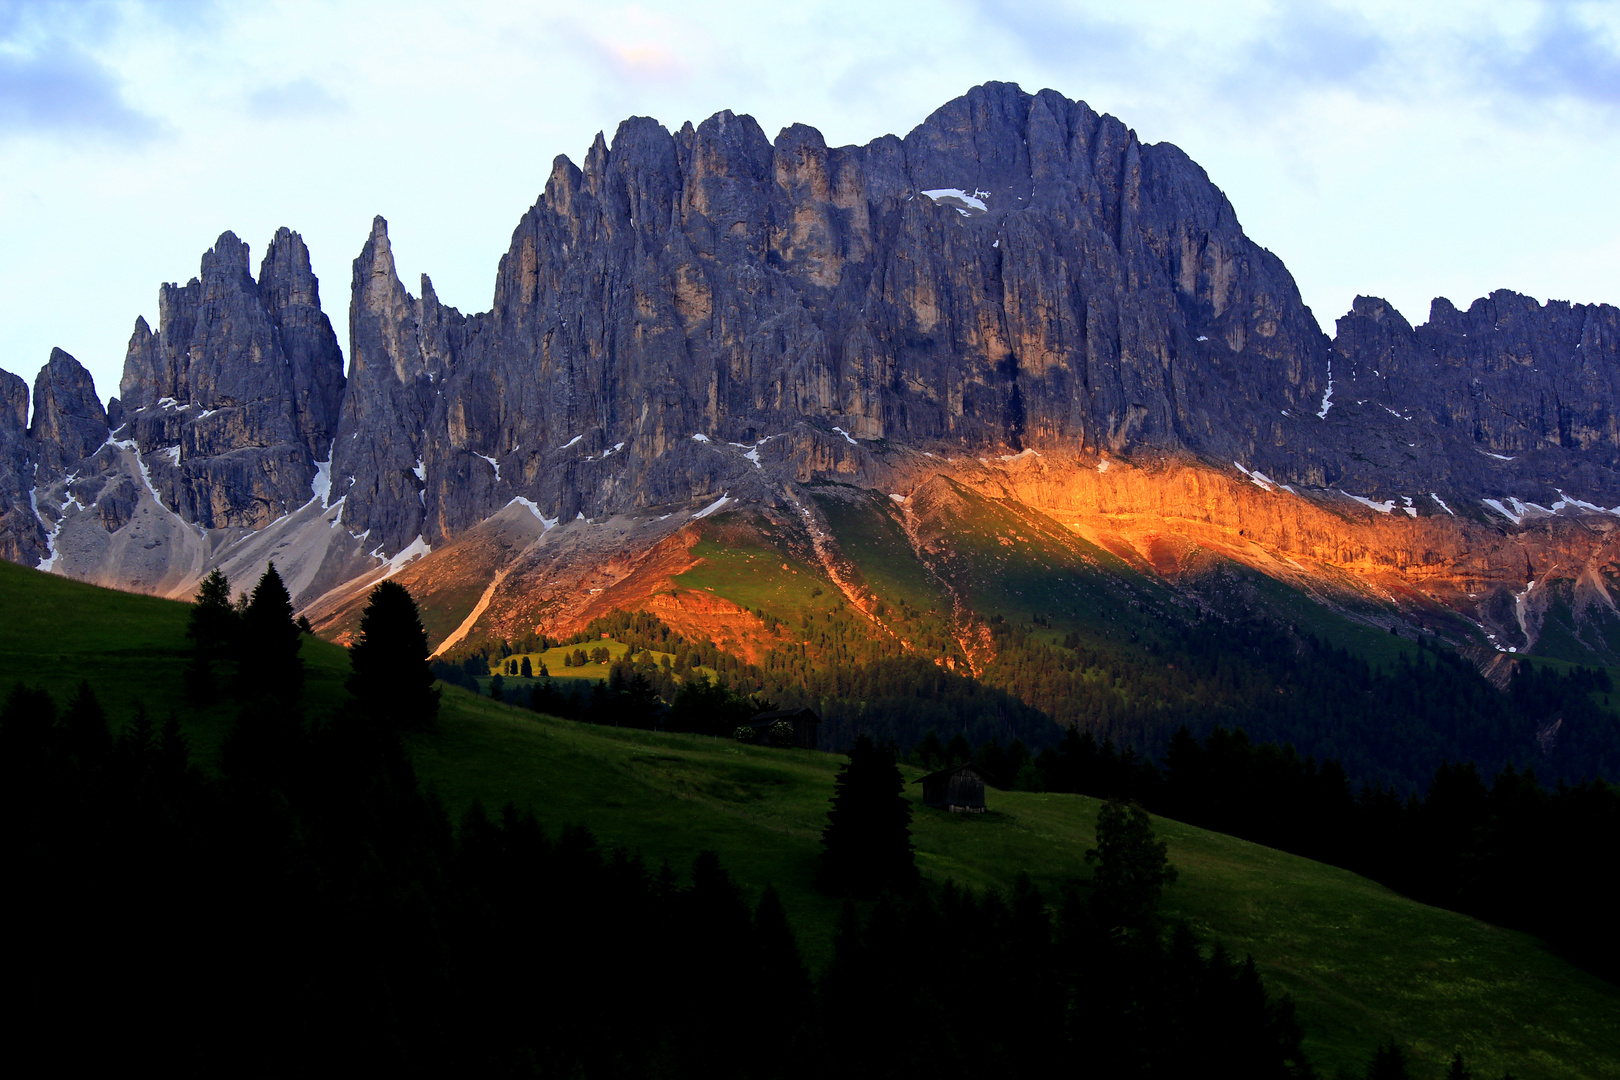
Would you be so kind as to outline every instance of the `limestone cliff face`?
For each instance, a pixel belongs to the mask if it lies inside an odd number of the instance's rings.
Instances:
[[[1425,490],[1451,491],[1472,501],[1485,497],[1553,505],[1562,494],[1611,507],[1620,501],[1620,310],[1608,305],[1543,304],[1504,289],[1477,300],[1464,313],[1443,298],[1433,301],[1428,322],[1415,329],[1385,301],[1358,296],[1350,313],[1339,320],[1335,342],[1335,393],[1328,438],[1295,440],[1309,448],[1321,484],[1343,481],[1347,489],[1382,498]]]
[[[266,250],[257,282],[249,273],[249,247],[227,231],[203,258],[200,275],[184,286],[164,285],[160,292],[158,331],[137,320],[120,386],[119,413],[166,503],[185,520],[206,528],[261,527],[309,501],[318,461],[328,459],[343,395],[342,355],[328,319],[322,312],[306,246],[298,235],[282,228]]]
[[[107,414],[96,393],[91,376],[70,354],[55,348],[36,378],[34,388],[35,413],[28,434],[40,469],[50,473],[60,472],[87,457],[108,439]]]
[[[0,557],[31,566],[45,555],[45,535],[32,506],[31,493],[34,487],[34,443],[28,438],[29,390],[23,378],[0,370]]]
[[[1301,410],[1324,392],[1329,350],[1280,261],[1244,237],[1229,202],[1177,148],[1141,145],[1123,124],[1049,91],[1031,96],[1008,84],[988,84],[940,110],[909,136],[830,150],[814,129],[795,125],[771,142],[751,118],[726,112],[672,134],[649,119],[632,119],[592,147],[581,168],[559,158],[540,201],[523,217],[500,267],[492,311],[471,318],[403,292],[377,231],[356,263],[351,376],[361,394],[345,413],[404,433],[412,449],[340,448],[334,476],[355,476],[346,520],[375,529],[395,551],[419,531],[435,544],[521,494],[551,517],[595,516],[717,494],[736,478],[695,437],[752,445],[806,423],[825,436],[1001,451],[1060,446],[1084,450],[1190,450],[1252,459],[1273,425],[1253,421],[1255,399]],[[417,460],[424,462],[424,520],[403,509]]]
[[[1437,583],[1430,600],[1505,634],[1509,625],[1480,606],[1561,560],[1595,582],[1606,579],[1608,506],[1620,508],[1620,310],[1493,294],[1463,311],[1440,299],[1417,328],[1382,301],[1360,297],[1328,340],[1279,260],[1244,235],[1232,206],[1197,165],[1171,145],[1143,145],[1123,122],[1055,93],[991,82],[942,107],[908,135],[837,148],[801,124],[768,138],[752,118],[725,112],[672,132],[646,117],[627,120],[576,164],[560,157],[501,260],[490,310],[468,316],[440,302],[425,275],[413,296],[400,280],[380,217],[352,267],[348,375],[299,235],[278,231],[253,278],[246,244],[224,233],[189,284],[162,286],[157,329],[137,321],[117,399],[104,415],[81,368],[54,355],[35,388],[33,428],[22,433],[20,379],[0,381],[0,554],[100,580],[179,590],[206,567],[303,552],[300,604],[342,605],[365,582],[424,552],[446,552],[493,521],[529,533],[524,566],[552,561],[550,536],[574,536],[611,520],[613,540],[567,541],[584,580],[697,511],[744,502],[798,520],[803,484],[830,479],[904,496],[939,475],[996,489],[1173,577],[1191,550],[1220,551],[1274,574]],[[539,579],[506,563],[486,602],[539,613],[518,594]],[[495,574],[501,545],[441,560]],[[566,608],[573,587],[553,575],[546,604]]]

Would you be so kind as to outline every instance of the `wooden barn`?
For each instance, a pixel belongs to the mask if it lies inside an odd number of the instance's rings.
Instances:
[[[757,714],[746,723],[757,732],[758,742],[767,743],[769,729],[779,722],[789,722],[793,729],[792,746],[807,749],[817,748],[819,717],[815,711],[806,707],[798,709],[781,709]]]
[[[985,812],[985,785],[989,775],[981,766],[971,762],[924,776],[915,782],[923,784],[923,800],[926,805],[955,812],[980,813]]]

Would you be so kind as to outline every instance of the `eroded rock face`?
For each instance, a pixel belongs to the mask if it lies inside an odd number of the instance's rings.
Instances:
[[[95,391],[92,377],[75,358],[60,349],[53,349],[51,356],[36,378],[34,389],[34,416],[27,433],[39,468],[49,474],[59,473],[88,457],[108,439],[107,414]]]
[[[728,499],[793,510],[795,485],[828,478],[888,492],[913,489],[933,467],[949,475],[1037,455],[1055,475],[1018,481],[1031,506],[1120,505],[1111,525],[1169,500],[1185,523],[1245,510],[1235,535],[1334,567],[1388,563],[1402,574],[1467,561],[1458,578],[1508,584],[1525,521],[1620,505],[1620,311],[1495,294],[1462,311],[1441,299],[1417,328],[1382,301],[1360,297],[1328,340],[1278,259],[1246,238],[1225,195],[1175,146],[1142,144],[1122,122],[1055,93],[991,82],[942,107],[907,136],[830,148],[815,129],[795,124],[771,140],[750,117],[724,112],[674,132],[638,117],[593,144],[580,167],[561,157],[500,262],[491,310],[467,316],[439,301],[425,275],[414,297],[398,278],[385,223],[379,217],[352,268],[348,378],[301,238],[281,229],[252,277],[247,246],[227,232],[204,257],[198,279],[161,288],[157,329],[137,320],[116,405],[105,416],[84,379],[54,356],[36,389],[34,429],[0,422],[0,553],[27,561],[58,550],[87,567],[102,549],[88,525],[57,528],[82,509],[108,537],[167,514],[199,567],[256,530],[307,551],[309,590],[332,590],[352,568],[447,544],[517,502],[548,536],[560,521],[662,520]],[[1158,489],[1154,462],[1203,463]],[[1128,499],[1108,463],[1141,466]],[[330,551],[300,532],[305,522],[343,541]],[[1372,528],[1341,526],[1340,503],[1378,523]],[[9,419],[18,415],[15,379],[0,386]],[[30,495],[49,488],[51,510],[23,512]],[[1204,540],[1234,544],[1224,524]],[[171,570],[142,564],[146,583]]]
[[[0,370],[0,557],[33,566],[45,554],[45,537],[39,521],[32,508],[31,492],[33,488],[34,460],[34,445],[28,437],[29,390],[23,378]]]
[[[317,461],[328,459],[343,395],[342,356],[328,318],[322,313],[306,247],[296,233],[281,229],[263,258],[257,282],[249,272],[249,247],[227,231],[203,258],[200,275],[183,287],[170,284],[160,290],[158,331],[137,320],[120,386],[121,435],[134,440],[165,503],[187,521],[206,528],[261,527],[310,501]]]
[[[672,134],[647,118],[624,121],[610,145],[598,138],[581,169],[560,157],[540,201],[521,220],[499,271],[493,310],[470,318],[402,290],[378,230],[355,265],[352,392],[333,473],[350,499],[346,520],[376,529],[394,551],[417,533],[437,543],[520,494],[565,520],[711,497],[745,478],[693,437],[752,445],[807,420],[836,444],[844,437],[1001,452],[1056,445],[1093,451],[1150,449],[1251,457],[1262,432],[1251,415],[1256,397],[1301,409],[1324,391],[1329,350],[1281,263],[1244,237],[1228,202],[1178,149],[1142,146],[1122,123],[1049,91],[1031,96],[1008,84],[988,84],[943,108],[903,140],[888,136],[862,147],[827,148],[815,129],[795,125],[771,142],[751,118],[726,112]],[[368,422],[401,433],[412,449],[361,445]],[[422,522],[409,507],[416,462],[423,462]]]
[[[1609,507],[1620,503],[1620,413],[1620,310],[1608,305],[1543,304],[1504,289],[1476,301],[1463,313],[1442,297],[1433,302],[1428,323],[1414,328],[1385,301],[1361,296],[1337,325],[1334,405],[1321,436],[1294,439],[1320,471],[1306,470],[1315,482],[1379,497],[1425,491],[1452,492],[1477,506],[1478,498],[1517,499],[1552,506],[1562,494]]]

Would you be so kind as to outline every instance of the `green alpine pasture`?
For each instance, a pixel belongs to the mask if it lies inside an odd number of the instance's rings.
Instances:
[[[1236,953],[1252,953],[1270,985],[1294,996],[1307,1032],[1307,1047],[1321,1074],[1362,1073],[1376,1043],[1394,1037],[1412,1050],[1418,1076],[1438,1077],[1459,1048],[1480,1077],[1620,1077],[1620,989],[1585,975],[1549,952],[1534,938],[1413,902],[1348,872],[1160,818],[1155,824],[1181,877],[1167,892],[1168,910]],[[531,810],[549,827],[586,824],[604,841],[685,871],[699,850],[714,849],[736,877],[754,890],[775,883],[813,964],[826,960],[838,906],[811,888],[820,832],[840,757],[809,751],[764,749],[710,738],[598,727],[541,717],[446,687],[437,731],[413,738],[411,747],[421,780],[456,812],[476,801],[494,809],[509,802]],[[0,681],[43,684],[62,701],[80,678],[89,680],[117,723],[129,717],[137,700],[158,717],[175,710],[206,765],[229,720],[187,708],[178,691],[186,657],[185,604],[90,587],[0,561]],[[1083,881],[1099,803],[1082,796],[991,792],[989,813],[967,817],[916,807],[913,829],[920,867],[934,882],[949,877],[972,887],[1006,888],[1022,869],[1053,899],[1066,884]],[[312,712],[341,703],[347,658],[337,646],[307,638],[303,647]]]

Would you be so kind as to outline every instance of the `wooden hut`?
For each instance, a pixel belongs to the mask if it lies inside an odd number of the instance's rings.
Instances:
[[[815,711],[806,707],[798,709],[783,709],[760,713],[751,718],[746,724],[754,729],[760,742],[768,742],[768,733],[773,726],[781,722],[791,723],[793,729],[792,746],[800,748],[813,749],[817,747],[819,716]]]
[[[990,775],[980,766],[972,762],[932,773],[914,782],[923,784],[923,800],[926,805],[948,810],[952,812],[981,813],[985,811],[985,784]]]

